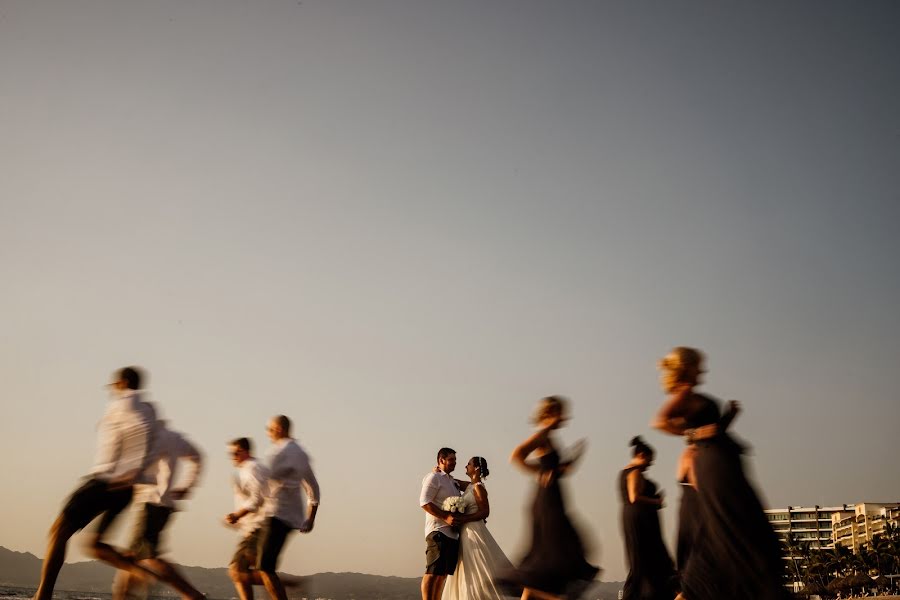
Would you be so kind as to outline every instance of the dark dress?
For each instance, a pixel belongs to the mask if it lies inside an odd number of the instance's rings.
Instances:
[[[538,485],[532,508],[532,532],[530,549],[519,564],[518,568],[500,575],[498,582],[510,593],[518,595],[526,587],[557,595],[566,594],[568,598],[576,598],[588,587],[600,569],[586,562],[581,539],[566,513],[564,498],[558,476],[546,487]],[[557,452],[552,451],[539,458],[542,473],[555,470],[559,467],[560,460]]]
[[[676,563],[679,574],[684,572],[695,540],[702,535],[702,520],[699,515],[700,508],[696,489],[690,485],[686,477],[680,482],[682,491],[679,509],[676,554]],[[707,424],[718,423],[720,419],[719,408],[715,401],[709,401],[702,404],[700,409],[686,419],[688,428],[696,428]]]
[[[714,438],[695,442],[694,473],[697,485],[696,496],[688,501],[696,504],[694,515],[698,522],[688,522],[688,530],[692,531],[688,557],[681,570],[681,587],[687,600],[720,600],[724,598],[739,600],[780,600],[791,598],[782,584],[783,564],[778,540],[764,513],[760,500],[745,475],[741,457],[742,447],[723,431]],[[720,422],[718,404],[709,397],[697,394],[702,401],[700,408],[686,417],[691,427]]]
[[[700,533],[701,524],[698,514],[699,509],[696,489],[686,481],[682,481],[680,486],[682,490],[679,510],[676,555],[676,565],[679,572],[684,570],[689,558],[695,540]]]
[[[619,483],[622,505],[622,522],[625,545],[626,556],[630,570],[623,587],[623,600],[672,600],[676,594],[675,583],[675,572],[671,558],[663,542],[657,506],[640,503],[631,503],[629,499],[627,479],[629,474],[640,467],[629,467],[620,472]],[[657,497],[656,485],[651,481],[642,477],[642,488],[637,492],[639,496]]]

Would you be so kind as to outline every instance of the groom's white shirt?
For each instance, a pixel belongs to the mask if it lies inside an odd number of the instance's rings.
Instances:
[[[452,496],[459,496],[460,492],[452,476],[442,471],[438,473],[432,472],[425,476],[422,483],[422,489],[420,497],[420,506],[425,506],[431,503],[441,508],[445,499]],[[425,527],[425,535],[427,536],[434,531],[438,531],[453,539],[458,539],[459,535],[458,531],[442,520],[426,512]]]

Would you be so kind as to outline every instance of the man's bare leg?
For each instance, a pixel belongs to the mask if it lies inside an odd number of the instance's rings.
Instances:
[[[241,570],[236,563],[231,563],[229,567],[229,575],[234,584],[240,600],[254,600],[254,596],[252,586],[253,584],[250,572]]]
[[[129,573],[124,571],[117,571],[114,577],[112,588],[112,600],[126,600],[126,599],[131,587],[131,577]]]
[[[430,590],[433,585],[433,576],[428,574],[423,576],[420,587],[421,591],[421,596],[422,600],[427,600],[431,597]]]
[[[422,597],[423,600],[440,600],[442,591],[446,580],[446,575],[439,575],[427,574],[423,576],[421,587]]]
[[[302,589],[306,584],[305,578],[300,576],[287,575],[282,573],[278,577],[280,582],[285,589],[295,588]],[[265,584],[261,572],[255,569],[251,569],[239,575],[251,586],[264,586]],[[231,575],[231,567],[229,572]],[[239,573],[237,570],[235,573]]]
[[[128,590],[130,581],[129,582],[130,577],[128,573],[117,571],[114,576],[112,587],[112,600],[125,600],[126,595]]]
[[[447,576],[445,575],[435,580],[435,588],[433,592],[433,600],[441,600],[442,596],[442,592],[445,585]]]
[[[65,558],[67,543],[77,530],[66,524],[61,514],[52,526],[49,534],[48,545],[42,567],[39,585],[33,600],[51,600],[54,587]]]
[[[245,573],[245,575],[250,584],[256,586],[264,586],[264,582],[261,575],[261,572],[255,569],[251,569]]]
[[[126,571],[117,571],[114,579],[112,591],[112,600],[146,600],[147,596],[147,581],[135,577]]]
[[[272,600],[287,600],[287,595],[285,589],[278,576],[274,571],[272,572],[257,571],[262,579],[263,584],[269,595]]]
[[[116,568],[127,572],[142,580],[157,580],[156,574],[144,567],[138,564],[134,559],[124,555],[108,544],[101,542],[99,535],[94,535],[89,541],[86,548],[88,554],[94,558],[100,560],[109,564]]]
[[[139,561],[138,565],[148,568],[157,575],[159,580],[169,585],[181,594],[183,600],[196,600],[204,597],[202,593],[192,586],[180,572],[175,567],[175,566],[161,558],[157,557]]]

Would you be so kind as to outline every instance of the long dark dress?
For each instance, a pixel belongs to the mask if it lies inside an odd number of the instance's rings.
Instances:
[[[681,585],[687,600],[782,600],[790,597],[782,583],[783,566],[778,540],[764,513],[757,495],[745,475],[741,457],[742,447],[724,432],[715,437],[695,442],[694,473],[697,486],[695,498],[700,531],[694,534],[687,561],[682,570]],[[703,400],[700,408],[686,418],[692,427],[719,422],[719,410],[716,402],[709,397],[696,395]]]
[[[532,504],[532,532],[530,548],[515,570],[501,574],[498,580],[510,593],[519,594],[524,586],[556,595],[567,594],[567,598],[575,598],[587,588],[600,569],[585,561],[583,544],[576,530],[567,515],[559,477],[555,477],[550,484],[545,487],[539,484]],[[542,473],[557,470],[560,460],[557,452],[552,451],[539,458]]]
[[[630,467],[619,473],[619,491],[622,497],[622,531],[625,537],[625,553],[628,560],[629,571],[623,587],[623,600],[672,600],[675,596],[675,572],[669,552],[666,548],[659,525],[659,508],[650,504],[636,503],[632,504],[628,497],[628,474],[641,467]],[[642,485],[638,496],[656,497],[656,484],[642,477]]]
[[[700,535],[700,529],[702,524],[698,515],[699,508],[696,489],[686,481],[681,482],[682,492],[679,509],[676,555],[676,566],[679,573],[684,570],[689,559],[694,540]]]
[[[630,570],[623,587],[623,600],[672,600],[676,594],[675,583],[675,574],[673,564],[662,538],[659,515],[657,506],[641,503],[630,503],[627,480],[630,473],[639,467],[624,468],[619,477],[619,484],[622,503],[622,522],[626,554]],[[648,497],[657,497],[656,485],[651,481],[642,477],[642,485],[637,495]]]

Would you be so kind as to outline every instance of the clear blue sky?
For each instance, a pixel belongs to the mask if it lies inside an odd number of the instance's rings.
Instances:
[[[745,403],[736,431],[753,444],[752,464],[769,505],[900,500],[897,465],[900,268],[900,5],[894,2],[771,2],[740,5],[713,2],[345,1],[47,2],[4,0],[0,3],[0,379],[4,406],[0,440],[4,469],[2,545],[42,555],[46,529],[90,462],[108,372],[129,362],[146,366],[161,411],[206,450],[209,465],[202,489],[173,526],[172,557],[190,565],[224,566],[237,539],[216,521],[232,507],[224,440],[250,434],[265,448],[263,423],[274,412],[291,415],[320,475],[324,500],[315,532],[293,540],[282,566],[292,572],[353,571],[410,576],[421,574],[423,513],[416,505],[420,482],[441,445],[486,457],[492,468],[490,529],[514,560],[522,548],[530,483],[506,463],[509,451],[528,431],[527,416],[538,397],[557,392],[573,398],[575,419],[564,440],[587,436],[592,446],[569,491],[607,579],[624,578],[615,481],[632,435],[644,433],[660,454],[651,475],[670,493],[665,526],[671,535],[678,495],[672,471],[682,441],[646,431],[661,400],[654,361],[675,344],[696,345],[710,354],[709,393]]]

